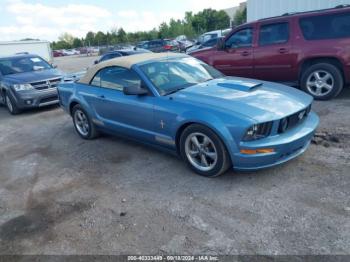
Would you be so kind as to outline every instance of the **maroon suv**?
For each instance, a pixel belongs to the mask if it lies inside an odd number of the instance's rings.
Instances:
[[[315,99],[324,100],[331,99],[339,94],[345,84],[350,83],[350,6],[340,6],[332,9],[301,13],[288,14],[278,17],[264,19],[237,27],[216,47],[195,52],[191,55],[215,67],[226,75],[239,76],[286,83],[292,85],[299,86],[306,92],[312,95]]]

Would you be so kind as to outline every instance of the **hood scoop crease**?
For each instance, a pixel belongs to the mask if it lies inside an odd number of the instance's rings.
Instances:
[[[224,82],[216,84],[221,87],[228,88],[236,90],[245,92],[249,92],[253,91],[262,86],[263,86],[263,83],[259,83],[246,81],[226,81]]]

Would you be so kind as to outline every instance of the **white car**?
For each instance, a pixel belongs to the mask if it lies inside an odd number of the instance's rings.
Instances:
[[[81,53],[77,50],[75,49],[65,49],[63,51],[62,49],[62,53],[66,56],[75,55],[77,55]]]

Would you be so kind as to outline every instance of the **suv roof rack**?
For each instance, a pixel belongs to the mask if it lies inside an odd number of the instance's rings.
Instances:
[[[265,18],[259,19],[258,21],[268,20],[269,19],[278,18],[282,17],[295,15],[302,14],[313,13],[323,11],[338,9],[350,7],[350,4],[341,4],[343,5],[338,5],[332,8],[321,9],[317,10],[308,11],[298,12],[289,12],[285,13],[280,16],[277,16]]]

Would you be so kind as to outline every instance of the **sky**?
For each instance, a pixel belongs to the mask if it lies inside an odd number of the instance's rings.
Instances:
[[[131,32],[149,30],[159,26],[162,22],[168,22],[171,18],[182,19],[186,11],[198,12],[206,8],[221,9],[233,7],[238,5],[244,0],[108,0],[50,0],[0,0],[0,41],[5,41],[18,40],[26,38],[30,38],[53,41],[57,40],[63,32],[67,32],[77,37],[84,37],[88,31],[100,31],[107,32],[114,28],[118,28],[123,27],[126,31]]]

